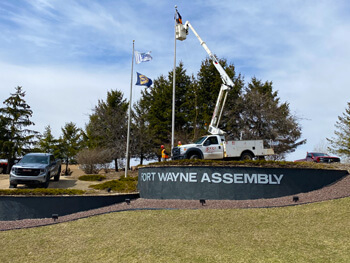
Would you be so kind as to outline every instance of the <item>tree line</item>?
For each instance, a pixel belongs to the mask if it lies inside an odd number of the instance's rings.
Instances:
[[[24,100],[25,93],[21,87],[16,87],[15,92],[3,102],[5,106],[0,109],[0,156],[9,160],[9,168],[16,159],[31,151],[49,152],[62,159],[68,164],[74,160],[78,153],[86,157],[89,152],[94,152],[94,156],[100,156],[101,162],[114,161],[117,170],[120,165],[120,160],[125,159],[128,111],[128,102],[120,90],[109,90],[105,100],[99,100],[89,116],[89,121],[84,128],[79,128],[72,122],[66,123],[62,130],[62,134],[57,140],[52,134],[50,126],[46,127],[43,134],[28,128],[33,125],[31,119],[33,112]],[[284,159],[285,155],[295,150],[300,145],[307,141],[301,138],[301,128],[298,117],[290,112],[289,103],[281,101],[271,81],[263,81],[254,77],[247,83],[241,75],[236,73],[234,65],[228,63],[224,58],[218,61],[235,83],[235,87],[229,91],[219,128],[227,132],[228,139],[239,140],[263,139],[267,147],[272,145],[276,154],[275,159]],[[148,88],[141,88],[141,97],[132,107],[132,115],[130,143],[130,158],[139,158],[141,165],[145,160],[160,159],[160,145],[165,145],[169,150],[171,143],[173,70],[169,70],[168,76],[162,75],[155,79],[152,86]],[[175,141],[180,140],[184,143],[188,143],[207,133],[208,126],[211,119],[222,82],[219,74],[209,58],[203,60],[197,74],[188,75],[182,62],[176,68],[175,125]]]

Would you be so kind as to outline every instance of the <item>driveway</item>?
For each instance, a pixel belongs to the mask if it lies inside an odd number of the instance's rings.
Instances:
[[[82,181],[77,179],[77,178],[70,176],[61,176],[59,181],[53,181],[53,177],[51,180],[48,188],[70,189],[73,189],[88,190],[90,185],[101,183],[101,182]],[[0,174],[0,189],[9,189],[9,175],[5,174]],[[28,186],[21,184],[20,184],[16,187],[22,189],[29,188]]]

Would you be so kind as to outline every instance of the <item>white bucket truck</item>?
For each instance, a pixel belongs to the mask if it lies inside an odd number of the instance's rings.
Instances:
[[[244,160],[256,158],[262,158],[265,156],[274,154],[273,149],[264,149],[263,140],[251,140],[225,141],[225,132],[218,127],[226,100],[228,91],[234,87],[234,83],[227,74],[206,44],[200,37],[189,22],[188,20],[184,25],[181,22],[176,25],[176,39],[181,40],[185,40],[188,34],[188,29],[190,28],[196,36],[202,46],[206,51],[220,75],[223,83],[222,84],[208,131],[211,135],[204,136],[192,144],[190,144],[174,147],[172,150],[172,160],[181,159],[239,159]]]

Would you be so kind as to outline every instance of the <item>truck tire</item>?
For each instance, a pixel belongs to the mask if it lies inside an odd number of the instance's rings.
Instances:
[[[61,172],[61,166],[58,170],[58,172],[54,177],[54,181],[59,181]]]
[[[191,155],[189,159],[201,159],[199,155],[195,153]]]
[[[253,160],[254,156],[251,152],[243,152],[240,159],[243,160]]]
[[[46,181],[45,182],[41,184],[41,188],[48,188],[50,180],[50,174],[48,174],[46,178]]]
[[[17,188],[17,184],[11,184],[11,182],[9,188]]]

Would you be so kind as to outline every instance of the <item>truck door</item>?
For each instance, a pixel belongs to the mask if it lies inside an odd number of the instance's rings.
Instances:
[[[307,161],[314,161],[312,153],[307,153],[306,160]]]
[[[204,143],[203,144],[203,149],[204,159],[223,159],[223,144],[222,146],[221,141],[218,140],[218,136],[208,136],[208,137]]]
[[[50,164],[49,166],[51,177],[54,173],[54,175],[57,174],[57,165],[55,164],[55,160],[53,155],[50,155]]]

